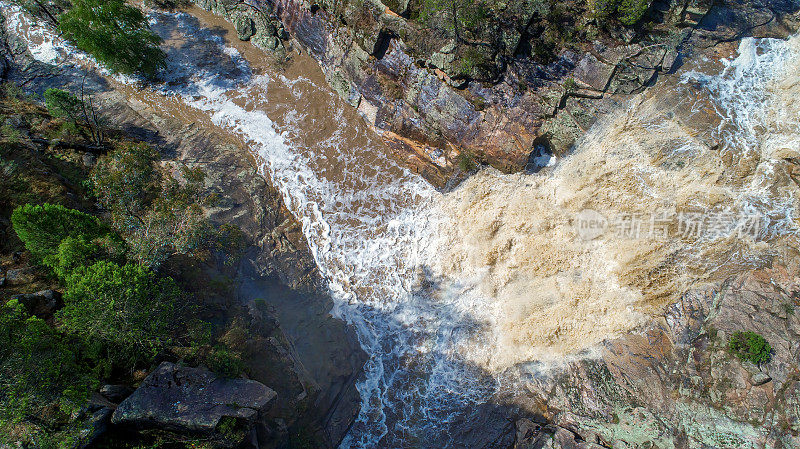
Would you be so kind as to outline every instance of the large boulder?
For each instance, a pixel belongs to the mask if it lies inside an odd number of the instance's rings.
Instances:
[[[168,362],[164,362],[146,378],[142,385],[129,397],[119,405],[112,417],[112,423],[128,425],[141,428],[156,428],[182,432],[213,432],[223,417],[247,420],[253,420],[260,412],[265,410],[276,397],[276,393],[261,383],[252,380],[220,378],[206,369],[185,367]]]
[[[33,293],[16,295],[11,299],[15,299],[20,303],[25,306],[28,312],[40,317],[50,317],[63,304],[60,292],[52,290],[43,290]]]

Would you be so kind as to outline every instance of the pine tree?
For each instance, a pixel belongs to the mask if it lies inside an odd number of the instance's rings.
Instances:
[[[73,0],[71,8],[59,17],[59,28],[67,38],[79,48],[94,56],[98,61],[106,65],[112,71],[126,74],[139,73],[152,80],[159,70],[165,67],[165,54],[159,47],[161,39],[150,30],[147,19],[139,9],[126,5],[124,0]]]

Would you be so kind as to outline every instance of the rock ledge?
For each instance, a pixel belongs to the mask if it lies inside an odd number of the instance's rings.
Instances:
[[[228,417],[249,420],[255,418],[259,411],[265,410],[277,395],[273,390],[254,380],[220,378],[206,369],[185,367],[168,362],[164,362],[146,378],[142,385],[129,397],[119,405],[112,417],[113,424],[126,424],[141,427],[154,427],[178,431],[212,432],[223,417]]]

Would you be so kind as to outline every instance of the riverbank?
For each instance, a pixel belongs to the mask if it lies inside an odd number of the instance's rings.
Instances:
[[[260,172],[256,161],[241,142],[174,104],[148,102],[146,91],[99,73],[90,65],[64,59],[49,64],[33,57],[22,35],[4,34],[3,80],[24,86],[25,91],[40,95],[48,88],[68,89],[91,97],[103,121],[133,139],[151,144],[160,152],[163,164],[181,164],[202,168],[206,173],[205,190],[221,199],[207,214],[213,223],[234,225],[244,232],[246,243],[243,253],[234,266],[200,268],[204,282],[216,277],[225,280],[226,286],[220,293],[198,292],[199,297],[207,297],[203,308],[213,322],[234,322],[248,332],[241,349],[249,354],[245,361],[250,378],[266,385],[278,394],[257,425],[261,447],[273,447],[293,438],[335,448],[357,415],[360,401],[355,385],[365,359],[354,333],[341,321],[329,315],[333,304],[297,221],[285,206],[281,194]],[[186,277],[196,275],[177,264],[173,276]],[[111,426],[110,432],[126,432],[131,429]],[[27,287],[17,284],[15,291]]]
[[[455,184],[479,164],[488,164],[506,173],[538,169],[536,159],[543,152],[557,156],[566,154],[578,138],[601,117],[662,77],[675,72],[686,58],[698,59],[715,54],[717,45],[747,37],[788,37],[798,26],[797,7],[790,2],[772,7],[743,1],[709,2],[703,1],[653,2],[634,26],[599,20],[584,2],[513,2],[488,13],[485,26],[472,38],[454,36],[439,18],[427,26],[420,12],[426,2],[381,3],[377,0],[311,3],[288,0],[273,2],[199,0],[194,3],[231,20],[241,36],[270,51],[277,47],[282,56],[287,46],[302,50],[319,62],[329,84],[344,100],[351,104],[385,141],[396,159],[441,189]],[[552,40],[546,51],[536,49]],[[280,47],[274,37],[284,39]]]
[[[455,441],[469,447],[730,447],[791,447],[796,444],[798,416],[791,391],[797,388],[797,360],[788,345],[799,326],[793,314],[797,304],[797,255],[782,245],[774,262],[763,261],[706,284],[701,283],[678,296],[668,295],[645,324],[601,343],[593,351],[555,361],[520,364],[502,376],[505,385],[494,398],[442,426]],[[740,2],[676,4],[662,11],[663,34],[604,40],[600,58],[597,48],[565,51],[566,62],[555,75],[552,66],[521,62],[515,70],[511,63],[496,84],[464,79],[459,83],[425,57],[409,56],[401,27],[414,25],[382,5],[375,5],[374,23],[351,18],[359,8],[315,6],[283,2],[260,9],[290,34],[294,43],[318,60],[332,88],[360,112],[392,148],[395,158],[440,188],[449,185],[460,168],[473,169],[459,154],[471,152],[470,145],[480,146],[474,158],[509,172],[524,168],[537,143],[562,156],[591,125],[657,79],[673,76],[683,63],[682,59],[718,61],[737,57],[737,41],[747,35],[787,38],[796,28],[796,9],[759,9]],[[750,328],[784,349],[763,367],[739,362],[726,349],[728,337]],[[677,114],[678,126],[706,152],[721,146],[706,126],[713,129],[715,117],[696,118],[674,105],[663,108]],[[628,273],[636,284],[655,291],[679,278],[675,266],[660,265],[656,253],[641,262],[652,271]],[[487,261],[503,258],[503,221],[497,219],[468,243],[497,240],[497,251],[484,255]],[[231,19],[258,13],[246,5],[204,1],[199,4]],[[680,171],[687,162],[659,154],[655,170]],[[422,281],[423,295],[434,296],[439,278]],[[482,199],[494,190],[489,186],[462,194]],[[534,78],[531,83],[519,83],[519,71]],[[677,41],[659,41],[674,32],[681,36]],[[789,158],[781,166],[793,174],[793,162]],[[472,103],[474,92],[489,105]],[[779,179],[775,188],[794,188]],[[492,142],[514,143],[498,150]],[[529,263],[537,267],[542,263],[534,256]],[[386,441],[398,442],[399,435],[390,435]],[[619,176],[635,175],[620,168]],[[640,125],[632,115],[630,126]],[[536,107],[519,101],[528,98]],[[609,53],[619,58],[609,62]]]
[[[130,132],[152,137],[171,156],[208,168],[219,194],[231,202],[209,213],[219,221],[238,223],[253,240],[236,281],[238,298],[257,299],[265,292],[282,331],[277,343],[254,326],[251,368],[264,384],[275,389],[289,415],[310,406],[311,433],[321,433],[331,445],[346,434],[342,447],[506,447],[510,448],[685,447],[792,447],[798,444],[797,363],[793,342],[799,333],[796,312],[799,284],[793,215],[777,208],[796,199],[797,158],[791,151],[793,120],[766,127],[775,136],[769,153],[742,152],[711,131],[720,123],[712,103],[674,103],[710,89],[714,74],[697,74],[688,88],[663,91],[661,103],[643,95],[637,108],[609,117],[615,126],[597,128],[604,146],[588,146],[572,162],[529,176],[508,176],[487,169],[444,196],[384,156],[389,152],[349,106],[325,87],[324,74],[305,54],[283,69],[265,64],[272,57],[238,40],[259,32],[244,21],[235,28],[196,10],[194,15],[154,15],[153,28],[167,38],[173,65],[161,90],[110,82],[107,105],[127,105],[114,116],[123,123],[133,116]],[[658,242],[620,242],[609,237],[594,244],[575,242],[567,213],[588,206],[621,203],[626,212],[652,212],[643,198],[654,192],[682,207],[691,199],[705,206],[744,202],[769,221],[761,242],[733,238],[711,246],[725,251],[702,253],[701,262],[729,269],[728,275],[676,295],[687,253]],[[598,329],[594,320],[639,307],[638,297],[655,297],[643,326],[611,319],[622,331],[593,343],[592,350],[524,364],[534,336],[587,345],[583,334],[570,332],[572,323]],[[763,335],[775,350],[770,362],[757,365],[741,361],[726,349],[730,336],[744,329]],[[369,352],[363,381],[353,381],[366,356],[354,349],[352,334],[327,315],[331,308],[357,325],[362,346]],[[59,76],[27,57],[29,83],[75,83],[75,74]],[[566,313],[531,330],[526,319],[554,305]],[[579,262],[611,260],[623,269],[607,269],[600,277]],[[736,45],[717,45],[711,62],[738,56]],[[780,85],[788,94],[762,97],[786,111],[793,87]],[[768,53],[755,45],[743,48],[740,64],[747,69],[748,56]],[[323,280],[336,297],[297,294],[321,287]],[[739,268],[727,262],[731,255],[746,255]],[[307,381],[321,386],[317,397],[302,384]],[[500,293],[486,299],[473,293],[484,289]],[[495,346],[499,328],[510,345]],[[476,280],[463,274],[469,271],[491,273]],[[593,309],[594,299],[610,297],[612,301]],[[755,125],[755,148],[760,148],[763,136]],[[261,357],[276,353],[286,355],[287,361]],[[730,125],[731,137],[745,129]],[[492,310],[501,307],[498,322]]]

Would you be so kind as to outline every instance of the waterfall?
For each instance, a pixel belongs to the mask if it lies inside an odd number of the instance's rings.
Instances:
[[[245,142],[260,162],[262,174],[272,180],[301,224],[318,267],[326,280],[336,303],[333,313],[353,325],[369,358],[365,378],[358,386],[362,399],[361,413],[341,447],[445,447],[447,432],[471,407],[489,400],[512,366],[533,361],[557,361],[566,357],[589,357],[598,343],[636,330],[688,288],[723,278],[733,272],[765,265],[785,247],[797,246],[798,185],[790,180],[792,158],[798,158],[800,115],[798,109],[799,40],[744,39],[736,56],[716,67],[696,67],[679,78],[633,98],[627,106],[597,123],[566,157],[534,174],[504,174],[486,168],[449,193],[440,193],[391,159],[385,147],[323,83],[301,76],[290,76],[249,59],[186,13],[151,13],[151,23],[169,47],[164,83],[152,89],[147,101],[176,100]],[[9,30],[28,39],[34,57],[47,63],[84,64],[89,60],[17,11],[7,13]],[[116,76],[117,81],[130,84],[135,80]]]

